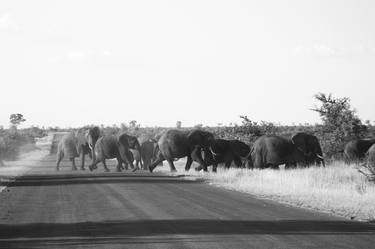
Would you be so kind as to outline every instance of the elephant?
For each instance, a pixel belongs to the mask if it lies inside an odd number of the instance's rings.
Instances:
[[[3,137],[0,136],[0,166],[5,166],[5,165],[2,158],[3,158],[4,154],[4,152],[6,149],[6,144]]]
[[[344,156],[346,163],[354,162],[358,163],[364,159],[365,159],[366,153],[373,144],[375,144],[375,139],[373,138],[368,138],[364,139],[359,139],[353,140],[347,143],[344,148]]]
[[[142,155],[141,148],[140,144],[136,136],[127,135],[127,139],[129,144],[129,149],[126,153],[126,154],[130,161],[134,164],[134,160],[136,162],[136,166],[135,169],[137,169],[139,168],[139,164],[143,169],[143,164],[141,158]],[[123,161],[124,165],[124,167],[123,168],[121,164],[121,169],[124,169],[128,170],[129,169],[129,164],[125,161]],[[132,169],[133,167],[130,164],[130,166]]]
[[[367,156],[367,167],[371,168],[375,173],[375,144],[373,144],[368,150],[366,154]]]
[[[96,159],[95,150],[95,145],[97,141],[101,135],[101,133],[99,127],[96,126],[91,128],[87,131],[87,137],[88,143],[92,153],[92,157],[93,163]]]
[[[143,163],[143,169],[148,169],[148,168],[151,164],[152,161],[156,159],[156,156],[158,149],[157,141],[153,139],[148,139],[148,140],[141,142],[140,146],[141,146],[142,159]]]
[[[278,169],[279,165],[285,164],[286,168],[296,167],[298,165],[307,166],[315,163],[325,165],[322,151],[317,137],[303,132],[299,132],[292,136],[290,139],[274,135],[263,135],[254,142],[251,152],[252,163],[251,167],[261,169],[269,167],[276,169]]]
[[[251,161],[251,154],[250,147],[246,144],[238,140],[213,139],[215,140],[212,140],[208,149],[204,150],[202,148],[196,147],[192,153],[192,157],[195,162],[196,153],[203,153],[203,157],[207,165],[213,165],[212,171],[215,172],[217,171],[217,165],[220,163],[225,163],[225,167],[229,168],[233,161],[237,167],[244,167],[247,161]],[[200,166],[196,168],[197,172],[203,168]]]
[[[176,171],[173,161],[180,158],[187,157],[187,161],[185,166],[185,170],[188,171],[190,168],[193,161],[191,154],[195,146],[199,146],[203,148],[203,149],[208,148],[210,142],[215,136],[211,133],[206,131],[195,129],[190,131],[186,131],[174,129],[171,129],[162,134],[158,142],[158,151],[156,159],[153,161],[149,167],[149,171],[152,172],[157,165],[166,159],[170,167],[171,173]],[[203,159],[201,155],[197,155],[196,161],[202,166],[204,171],[207,171],[207,166]]]
[[[95,150],[96,160],[88,167],[91,171],[97,167],[96,165],[100,162],[102,162],[106,172],[110,172],[106,164],[105,160],[108,159],[116,158],[118,163],[116,168],[119,173],[123,168],[121,163],[125,163],[125,169],[129,164],[133,171],[140,169],[138,167],[134,167],[133,162],[133,158],[131,153],[129,149],[133,148],[134,149],[140,150],[139,144],[136,138],[125,133],[117,135],[104,135],[98,139],[95,145]]]
[[[68,157],[72,163],[72,170],[77,170],[75,163],[75,158],[79,156],[81,159],[81,170],[84,170],[85,155],[88,154],[91,158],[91,151],[87,140],[85,136],[81,130],[76,132],[71,132],[63,136],[58,145],[57,154],[57,161],[56,170],[58,171],[62,160],[64,156]]]

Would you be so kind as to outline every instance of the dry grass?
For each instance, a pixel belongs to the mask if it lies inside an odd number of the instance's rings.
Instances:
[[[350,219],[371,221],[375,221],[375,184],[366,180],[365,176],[359,173],[354,165],[346,165],[341,162],[336,162],[324,167],[313,167],[301,169],[289,170],[273,170],[219,169],[217,174],[211,173],[197,172],[190,170],[188,175],[204,178],[211,184],[269,199],[295,206],[317,210],[345,217]],[[179,173],[183,170],[182,166],[183,162],[178,162],[178,167]],[[169,167],[165,166],[163,168],[167,169]]]

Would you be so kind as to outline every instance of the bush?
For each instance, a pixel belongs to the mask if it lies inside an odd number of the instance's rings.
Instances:
[[[0,158],[7,160],[16,160],[20,152],[25,152],[36,148],[35,145],[36,141],[35,137],[36,138],[42,137],[48,134],[46,131],[37,127],[33,127],[25,129],[20,130],[8,129],[0,129]]]
[[[368,135],[368,126],[362,124],[361,120],[357,116],[355,110],[351,109],[349,98],[335,98],[330,94],[328,95],[321,93],[315,95],[315,99],[320,102],[320,107],[316,107],[311,110],[318,112],[323,122],[323,125],[319,127],[318,133],[321,140],[323,149],[328,157],[333,157],[337,154],[342,152],[345,145],[348,141],[359,138],[364,137]]]

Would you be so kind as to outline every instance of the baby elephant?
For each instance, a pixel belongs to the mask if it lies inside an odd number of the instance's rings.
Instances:
[[[72,170],[77,170],[77,168],[75,164],[75,160],[76,156],[81,158],[81,170],[85,170],[84,166],[85,156],[87,153],[91,158],[91,151],[88,144],[86,139],[83,133],[77,132],[78,133],[71,132],[71,133],[64,135],[62,139],[60,141],[58,145],[57,154],[57,162],[56,169],[58,172],[60,165],[60,164],[65,155],[72,163]]]

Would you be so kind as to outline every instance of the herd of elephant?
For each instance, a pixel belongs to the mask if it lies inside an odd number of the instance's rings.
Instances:
[[[171,171],[176,171],[174,160],[187,157],[185,169],[187,172],[195,160],[199,165],[196,170],[208,171],[208,166],[212,166],[212,171],[216,172],[218,164],[224,164],[227,169],[234,163],[237,167],[256,168],[262,169],[267,168],[277,169],[281,165],[285,165],[286,169],[299,166],[320,165],[325,166],[322,150],[318,138],[310,133],[299,132],[288,138],[275,135],[265,135],[260,137],[250,146],[239,140],[228,140],[217,138],[212,133],[198,129],[190,130],[169,129],[153,137],[137,137],[124,133],[116,135],[101,135],[100,127],[94,127],[84,131],[72,132],[64,136],[58,144],[57,161],[56,169],[59,170],[60,163],[64,156],[72,160],[72,168],[76,171],[75,158],[80,156],[81,162],[80,168],[84,171],[85,155],[91,157],[92,163],[88,166],[91,171],[97,168],[97,164],[101,162],[104,167],[105,171],[109,171],[105,159],[117,159],[117,171],[130,168],[134,171],[140,169],[152,171],[164,161],[168,162]],[[350,142],[346,145],[343,151],[347,161],[354,161],[361,160],[366,157],[375,162],[375,139],[359,139]]]
[[[197,129],[188,131],[176,129],[167,130],[154,137],[137,137],[124,133],[116,135],[101,135],[100,127],[94,127],[84,131],[71,132],[62,138],[58,145],[56,170],[59,170],[60,163],[64,156],[70,159],[72,163],[72,169],[76,170],[75,158],[80,156],[81,162],[80,168],[84,171],[85,155],[89,156],[92,160],[89,169],[94,170],[99,162],[103,164],[105,171],[109,171],[105,159],[117,159],[116,171],[130,168],[134,171],[140,169],[147,169],[151,172],[164,161],[168,162],[171,171],[176,171],[174,160],[187,157],[185,168],[188,172],[194,160],[200,165],[195,169],[207,171],[209,166],[213,166],[211,171],[216,172],[218,164],[224,164],[228,169],[233,162],[237,167],[258,168],[277,168],[285,163],[285,168],[293,168],[299,165],[304,167],[312,164],[325,165],[321,147],[318,138],[313,135],[301,132],[295,134],[289,138],[273,135],[265,135],[258,138],[251,147],[240,140],[228,140],[217,138],[212,133]]]

